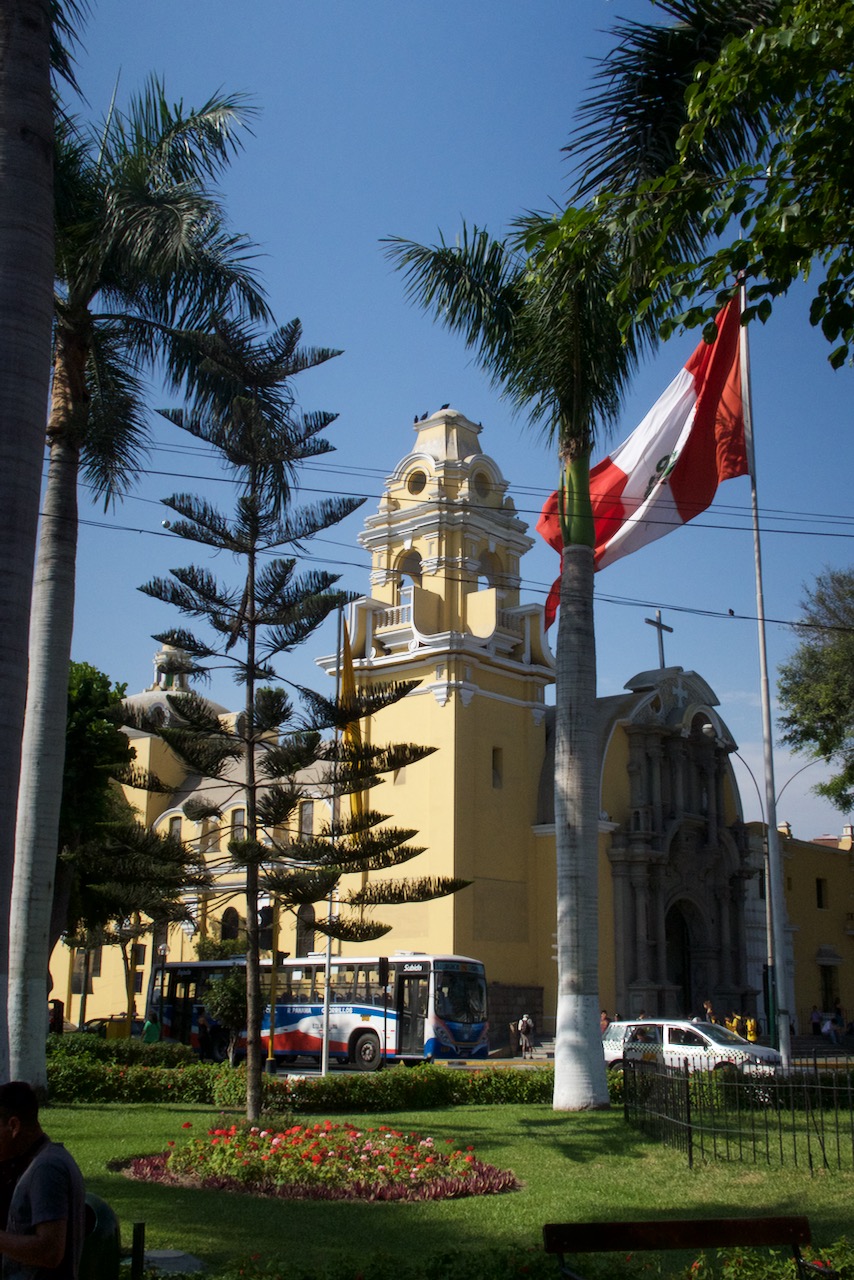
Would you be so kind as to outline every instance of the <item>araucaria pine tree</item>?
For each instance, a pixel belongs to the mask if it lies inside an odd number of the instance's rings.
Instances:
[[[448,879],[416,878],[371,880],[421,852],[406,843],[416,832],[383,828],[384,816],[355,804],[349,817],[342,816],[334,799],[341,794],[365,792],[387,771],[404,767],[429,754],[430,747],[364,745],[348,727],[408,694],[412,682],[358,691],[347,689],[332,700],[301,690],[303,710],[298,712],[279,681],[274,662],[312,634],[319,624],[346,600],[332,573],[298,571],[296,557],[282,554],[344,518],[360,505],[360,500],[333,498],[295,509],[292,499],[296,465],[333,447],[320,433],[335,419],[327,413],[302,414],[296,407],[290,382],[297,373],[339,354],[333,350],[300,348],[301,328],[296,320],[265,339],[232,322],[222,322],[206,341],[208,380],[189,411],[166,415],[218,451],[237,481],[239,492],[234,512],[227,516],[200,498],[177,494],[163,501],[179,517],[169,526],[176,535],[230,554],[242,568],[236,586],[221,583],[207,568],[191,566],[145,584],[143,591],[207,622],[213,637],[207,640],[180,628],[154,637],[186,654],[185,672],[202,671],[207,660],[228,661],[245,691],[244,711],[236,718],[219,718],[195,692],[168,696],[179,723],[155,729],[193,772],[221,783],[217,804],[197,801],[184,810],[195,821],[222,817],[222,793],[243,796],[246,820],[243,836],[228,843],[228,861],[241,871],[246,900],[247,1066],[247,1117],[256,1120],[260,1111],[262,1052],[258,905],[261,894],[273,896],[284,909],[325,900],[348,873],[362,872],[357,889],[343,890],[336,915],[317,922],[317,930],[342,940],[367,941],[383,935],[391,926],[367,918],[368,909],[383,903],[422,901],[456,891],[466,882]],[[303,794],[298,775],[311,766],[314,780],[329,788],[333,818],[315,837],[297,839],[291,821]]]

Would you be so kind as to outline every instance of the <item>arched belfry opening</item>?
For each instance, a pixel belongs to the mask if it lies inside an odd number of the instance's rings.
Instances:
[[[396,571],[396,596],[399,603],[402,598],[402,593],[409,586],[422,587],[423,566],[421,554],[417,550],[409,549],[398,560]]]

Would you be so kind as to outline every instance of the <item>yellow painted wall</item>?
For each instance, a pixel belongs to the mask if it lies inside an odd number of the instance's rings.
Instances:
[[[835,969],[839,996],[849,1019],[854,1018],[854,853],[849,849],[838,849],[789,838],[783,840],[784,872],[787,912],[793,924],[791,932],[794,953],[796,1010],[799,1031],[808,1031],[807,1018],[813,1004],[823,1005],[819,963],[829,964]],[[823,881],[822,896],[827,905],[819,907],[817,881]],[[841,963],[832,964],[833,955],[840,957]]]

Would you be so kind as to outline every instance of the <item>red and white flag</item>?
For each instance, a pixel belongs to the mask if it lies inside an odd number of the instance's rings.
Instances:
[[[737,296],[716,317],[718,333],[714,343],[701,342],[680,372],[629,438],[589,473],[596,538],[594,566],[597,570],[661,537],[697,516],[709,506],[721,481],[749,473],[745,434],[739,353],[740,335],[740,308]],[[546,501],[536,529],[559,553],[562,549],[557,492]],[[559,581],[552,588],[546,606],[546,626],[552,625],[559,601]]]

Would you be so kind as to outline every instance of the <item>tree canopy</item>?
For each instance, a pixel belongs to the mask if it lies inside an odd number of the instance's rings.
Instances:
[[[569,150],[580,167],[576,197],[591,197],[596,216],[633,245],[622,287],[624,295],[642,282],[665,335],[677,324],[706,326],[742,277],[747,285],[746,319],[768,320],[775,300],[798,279],[815,279],[809,317],[833,346],[828,360],[835,368],[850,358],[854,332],[854,254],[850,215],[854,187],[854,9],[843,0],[664,0],[661,7],[677,21],[670,27],[623,22],[614,29],[618,44],[600,69],[600,91],[589,101]],[[562,224],[568,233],[590,210],[568,209]],[[627,318],[638,315],[635,306],[626,306]]]
[[[792,658],[780,668],[778,691],[785,714],[781,719],[784,742],[798,750],[807,751],[831,765],[837,770],[828,781],[819,784],[814,789],[845,813],[854,808],[854,570],[828,570],[818,576],[802,601],[803,617],[797,628],[801,641]]]

